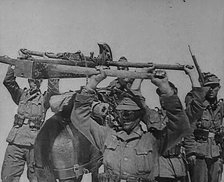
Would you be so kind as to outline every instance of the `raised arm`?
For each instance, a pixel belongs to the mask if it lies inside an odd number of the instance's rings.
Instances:
[[[47,110],[50,107],[50,103],[49,103],[51,96],[60,94],[59,91],[59,79],[48,79],[48,83],[47,90],[44,94],[44,105]]]
[[[153,75],[152,80],[151,78],[152,83],[156,85],[158,88],[158,92],[160,96],[160,101],[162,109],[165,110],[168,121],[166,124],[166,128],[161,132],[161,135],[159,139],[160,143],[161,153],[162,153],[174,145],[181,140],[181,138],[188,134],[190,131],[190,126],[188,118],[176,93],[175,89],[171,87],[170,83],[168,81],[167,75],[162,71],[160,71]]]
[[[186,65],[185,67],[185,72],[189,77],[192,85],[192,89],[186,96],[185,100],[186,108],[186,112],[189,118],[190,123],[192,123],[194,122],[202,116],[204,108],[203,103],[205,100],[205,96],[207,92],[210,89],[207,87],[201,87],[200,83],[198,79],[198,75],[195,69],[189,69]]]
[[[71,115],[71,120],[74,126],[94,145],[98,148],[98,149],[103,150],[105,140],[109,129],[103,126],[101,126],[95,121],[91,118],[91,112],[92,104],[96,95],[95,89],[99,82],[101,82],[105,77],[105,73],[101,73],[101,74],[92,76],[90,80],[86,86],[81,89],[81,92],[76,94],[74,106]]]
[[[23,89],[21,89],[16,81],[16,77],[14,75],[14,69],[10,66],[9,65],[8,70],[4,79],[3,83],[4,85],[8,90],[11,95],[12,98],[14,102],[18,105],[19,103],[20,98],[23,92]]]

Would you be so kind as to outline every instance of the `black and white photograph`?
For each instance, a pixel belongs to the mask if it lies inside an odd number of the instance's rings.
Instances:
[[[223,166],[224,162],[224,22],[224,0],[37,0],[0,0],[0,144],[1,182],[224,182]]]

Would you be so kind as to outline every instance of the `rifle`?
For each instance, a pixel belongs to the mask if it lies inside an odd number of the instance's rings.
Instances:
[[[183,70],[184,70],[184,65],[157,64],[151,63],[137,63],[123,62],[113,61],[112,54],[110,47],[105,43],[98,43],[99,47],[99,54],[96,58],[91,51],[90,56],[85,56],[79,51],[75,53],[60,53],[56,54],[52,53],[44,53],[36,51],[30,51],[26,49],[20,49],[19,53],[20,57],[16,59],[11,58],[6,56],[0,56],[0,62],[11,65],[15,65],[15,76],[26,78],[40,79],[57,78],[79,78],[94,75],[100,73],[100,71],[96,69],[98,66],[102,66],[106,67],[105,72],[107,76],[125,78],[133,78],[150,79],[150,73],[110,69],[111,66],[132,67],[138,68],[142,68],[147,67],[153,69]],[[32,56],[38,56],[43,58],[41,59],[36,58]]]
[[[198,73],[199,77],[199,81],[202,87],[204,84],[204,77],[199,66],[196,58],[194,54],[193,56],[190,46],[191,45],[188,45],[189,51],[191,55],[193,61]]]

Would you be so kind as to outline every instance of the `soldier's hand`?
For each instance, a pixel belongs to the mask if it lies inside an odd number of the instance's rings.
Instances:
[[[195,73],[196,71],[194,67],[195,66],[189,65],[185,65],[184,68],[184,70],[187,75],[191,75]]]
[[[151,82],[155,85],[157,86],[160,91],[161,95],[163,94],[164,95],[170,96],[174,94],[174,92],[170,86],[169,84],[167,75],[165,71],[159,70],[157,70],[153,72],[151,76]]]
[[[198,78],[199,76],[195,68],[189,65],[185,65],[184,68],[185,73],[189,76],[191,81],[192,87],[199,87],[201,86],[199,81]]]
[[[194,155],[190,156],[187,158],[188,163],[191,165],[196,165],[196,156]]]
[[[99,74],[91,76],[91,77],[86,87],[88,89],[95,89],[98,84],[103,80],[106,78],[106,74],[105,71],[104,71],[101,69]]]
[[[156,70],[152,73],[151,77],[152,75],[151,80],[151,82],[158,87],[162,86],[160,85],[168,84],[168,78],[166,72],[161,70]]]

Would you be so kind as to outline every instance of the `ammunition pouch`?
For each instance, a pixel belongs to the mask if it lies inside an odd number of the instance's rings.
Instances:
[[[168,158],[172,158],[180,156],[181,152],[181,146],[182,145],[178,144],[168,150],[163,154],[163,157]]]
[[[41,127],[43,123],[43,122],[44,121],[39,118],[31,118],[33,119],[29,119],[29,124],[30,128],[37,129],[38,131]]]
[[[224,133],[223,132],[221,133],[216,133],[215,136],[215,140],[217,144],[219,144],[223,145],[224,139]]]
[[[203,129],[195,129],[194,132],[194,136],[196,141],[199,142],[207,142],[209,135],[210,131],[209,133],[209,130]]]
[[[44,121],[39,118],[28,118],[30,119],[23,117],[25,116],[18,115],[20,114],[15,114],[14,119],[14,126],[18,128],[19,127],[20,127],[25,124],[29,124],[29,125],[31,129],[35,129],[39,130],[43,123],[43,122]]]
[[[14,126],[17,127],[21,127],[23,125],[25,118],[24,117],[17,114],[15,114],[14,119]]]

